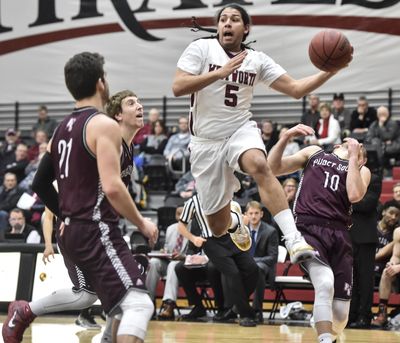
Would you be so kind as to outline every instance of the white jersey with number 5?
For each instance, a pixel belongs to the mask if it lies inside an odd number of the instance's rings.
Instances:
[[[253,89],[257,83],[261,82],[268,86],[287,71],[277,64],[269,57],[265,53],[247,49],[247,55],[240,68],[224,79],[219,80],[191,95],[190,128],[192,135],[209,139],[219,139],[231,136],[234,132],[251,118],[250,108],[253,95]],[[191,43],[182,54],[177,64],[178,68],[185,72],[196,75],[200,75],[224,66],[233,55],[223,49],[217,39],[200,39]]]

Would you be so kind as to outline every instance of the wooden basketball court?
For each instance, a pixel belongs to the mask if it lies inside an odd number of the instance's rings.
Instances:
[[[304,343],[316,343],[316,334],[310,326],[290,326],[283,324],[265,324],[252,328],[243,328],[236,324],[217,324],[210,322],[200,323],[151,321],[147,337],[146,343],[237,343],[248,342],[255,343],[259,342],[268,343],[281,342]],[[45,343],[49,342],[66,343],[100,343],[101,331],[91,330],[86,330],[74,324],[76,316],[47,316],[37,319],[27,331],[24,338],[23,343]],[[354,343],[374,342],[396,343],[400,342],[400,331],[364,330],[346,330],[344,334],[337,342]],[[3,314],[0,318],[1,324],[6,319]],[[104,326],[104,322],[99,318],[98,322]]]

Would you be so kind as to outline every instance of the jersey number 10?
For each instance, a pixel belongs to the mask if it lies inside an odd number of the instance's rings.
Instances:
[[[339,181],[340,179],[339,175],[336,174],[330,175],[330,173],[325,171],[326,172],[324,172],[326,176],[324,184],[324,188],[328,188],[328,186],[331,190],[336,191],[338,190]]]

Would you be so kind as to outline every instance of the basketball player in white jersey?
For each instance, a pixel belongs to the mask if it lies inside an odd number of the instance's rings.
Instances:
[[[287,247],[293,263],[310,258],[314,255],[313,248],[307,244],[297,229],[281,186],[267,165],[265,148],[256,122],[250,120],[251,116],[250,107],[255,85],[261,83],[283,93],[298,99],[313,91],[332,77],[334,72],[321,72],[297,81],[289,76],[284,69],[264,53],[250,49],[243,43],[250,31],[250,18],[247,12],[237,4],[230,4],[220,9],[217,15],[217,35],[192,42],[182,54],[177,64],[177,69],[173,84],[174,95],[179,96],[191,94],[190,127],[192,138],[189,148],[191,152],[191,167],[200,199],[209,224],[215,236],[220,236],[229,232],[236,245],[242,249],[248,249],[251,244],[248,230],[242,223],[237,209],[231,209],[230,201],[240,186],[234,174],[235,170],[250,174],[257,183],[262,201],[271,213],[284,234]]]

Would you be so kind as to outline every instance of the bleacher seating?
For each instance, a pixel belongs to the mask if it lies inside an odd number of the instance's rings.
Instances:
[[[49,110],[49,116],[59,121],[68,113],[73,109],[74,104],[70,101],[48,102],[44,103],[39,99],[37,103],[30,103],[18,102],[17,98],[15,103],[6,103],[0,104],[0,136],[3,136],[8,127],[15,127],[15,119],[18,112],[18,125],[17,129],[21,130],[23,136],[30,136],[30,132],[32,125],[37,121],[37,109],[39,105],[46,105]],[[271,120],[279,124],[289,124],[299,122],[301,114],[306,103],[306,99],[295,100],[287,96],[275,93],[273,94],[265,94],[263,89],[261,95],[255,95],[253,99],[251,111],[252,111],[254,120],[259,122],[267,117]],[[392,116],[395,120],[400,120],[400,89],[395,90],[361,91],[345,92],[346,102],[346,108],[355,109],[358,97],[362,94],[367,97],[370,105],[376,107],[383,105],[387,106],[391,102]],[[177,122],[179,117],[188,114],[189,106],[189,101],[187,97],[176,98],[159,96],[159,97],[141,99],[143,105],[146,113],[152,107],[163,109],[162,114],[163,119],[168,127],[172,126]],[[320,100],[331,102],[333,92],[319,92]],[[391,99],[388,98],[391,93]]]

